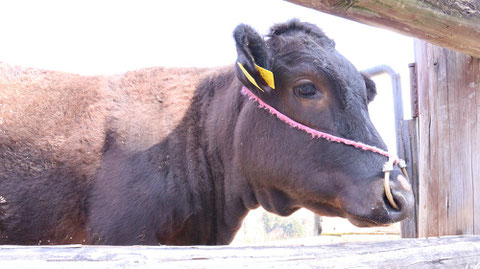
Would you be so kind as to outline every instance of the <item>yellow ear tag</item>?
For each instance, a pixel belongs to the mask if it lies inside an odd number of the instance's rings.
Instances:
[[[257,65],[255,65],[260,74],[267,84],[273,89],[275,89],[274,76],[272,72]]]
[[[259,89],[263,92],[265,91],[259,86],[255,80],[248,72],[240,62],[237,62],[238,65],[242,71],[245,75],[248,80]]]

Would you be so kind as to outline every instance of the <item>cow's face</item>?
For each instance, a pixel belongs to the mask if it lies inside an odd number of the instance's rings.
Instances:
[[[382,166],[388,159],[378,154],[322,139],[314,139],[307,133],[291,127],[251,101],[245,101],[235,132],[235,154],[241,171],[252,187],[256,199],[266,210],[282,215],[288,215],[303,206],[321,215],[346,217],[357,226],[366,226],[387,224],[404,219],[413,208],[413,196],[410,186],[397,168],[391,174],[391,185],[394,198],[399,206],[398,211],[385,199]],[[262,100],[294,121],[320,131],[380,148],[387,149],[370,120],[367,105],[375,96],[375,86],[373,82],[358,72],[353,65],[337,52],[333,41],[326,37],[321,30],[310,24],[294,21],[274,26],[265,41],[250,27],[241,24],[234,33],[238,54],[238,61],[257,83],[258,87],[249,80],[240,66],[237,67],[237,75],[241,82]],[[273,71],[275,80],[275,90],[262,76],[254,64]]]

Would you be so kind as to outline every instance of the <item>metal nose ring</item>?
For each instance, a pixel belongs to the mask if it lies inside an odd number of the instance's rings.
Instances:
[[[393,171],[394,162],[395,161],[391,159],[384,164],[382,170],[384,173],[384,186],[385,192],[387,199],[392,207],[397,210],[399,210],[398,206],[394,200],[391,190],[390,183],[390,172]],[[400,159],[399,159],[396,164],[398,165],[408,182],[409,181],[408,172],[407,174],[406,168],[406,164],[404,160]]]

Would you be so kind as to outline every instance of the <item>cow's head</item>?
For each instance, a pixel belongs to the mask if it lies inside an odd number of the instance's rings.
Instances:
[[[383,225],[404,219],[412,209],[413,197],[410,185],[406,183],[398,168],[391,173],[391,189],[399,209],[394,209],[385,197],[382,166],[388,159],[378,154],[322,139],[314,139],[303,131],[293,128],[259,107],[255,102],[245,101],[235,129],[235,155],[242,174],[247,180],[259,204],[269,211],[286,216],[301,207],[305,207],[321,215],[346,217],[357,226]],[[385,145],[369,118],[368,104],[376,94],[374,83],[356,70],[354,66],[335,50],[335,43],[314,25],[293,20],[287,23],[276,25],[265,39],[247,25],[239,25],[234,32],[238,55],[237,78],[259,98],[294,121],[320,131],[380,148],[386,150]],[[274,76],[275,88],[261,73],[256,65],[272,71]]]

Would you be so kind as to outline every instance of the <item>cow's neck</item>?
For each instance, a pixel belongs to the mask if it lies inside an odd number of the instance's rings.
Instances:
[[[249,211],[246,207],[256,207],[257,203],[249,198],[251,191],[236,169],[234,157],[233,143],[235,126],[245,98],[240,93],[241,87],[232,70],[218,74],[215,78],[207,79],[205,84],[199,86],[192,104],[192,112],[196,115],[195,120],[189,123],[198,125],[197,131],[201,133],[195,135],[200,136],[201,150],[206,160],[207,170],[202,173],[207,177],[202,179],[205,193],[197,196],[203,205],[188,221],[188,225],[195,226],[195,232],[209,233],[210,239],[206,242],[195,242],[205,244],[229,244],[241,226],[243,219]],[[205,227],[198,229],[200,225],[210,224],[209,230]],[[211,83],[221,81],[226,83]],[[208,197],[208,199],[200,198],[201,197]]]
[[[168,232],[159,238],[160,243],[178,245],[204,244],[209,245],[230,243],[248,211],[242,203],[241,194],[241,186],[237,186],[239,181],[234,179],[235,172],[233,162],[233,134],[235,127],[237,115],[241,108],[243,99],[240,93],[241,86],[231,70],[224,72],[220,72],[202,82],[196,90],[189,109],[181,124],[177,128],[175,134],[169,143],[170,150],[182,165],[180,169],[172,167],[170,173],[179,174],[174,178],[183,178],[175,184],[178,192],[184,192],[178,196],[177,209],[170,212],[168,208],[163,208],[169,213],[170,217],[164,216],[166,220],[180,215],[183,221],[174,223],[165,220],[166,225],[176,227],[165,227]],[[238,91],[233,90],[238,87]]]

